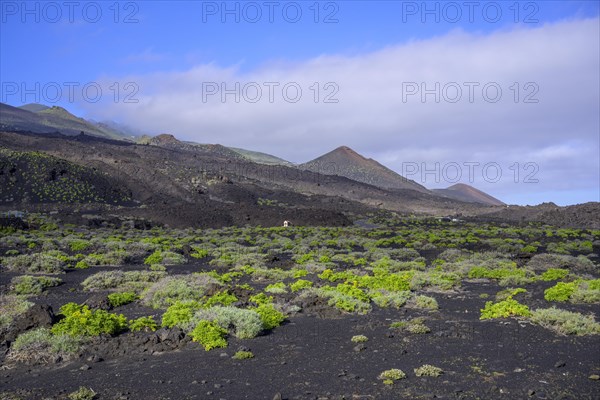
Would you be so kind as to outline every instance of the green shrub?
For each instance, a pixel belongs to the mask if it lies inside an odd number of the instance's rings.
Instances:
[[[182,276],[167,276],[155,283],[143,293],[143,303],[154,308],[166,308],[177,301],[190,300],[200,301],[209,287],[221,285],[216,279],[205,274],[194,274]]]
[[[560,334],[567,335],[593,335],[600,334],[600,324],[595,321],[592,315],[585,316],[579,313],[558,309],[552,306],[551,308],[534,310],[531,314],[531,321]]]
[[[19,335],[12,345],[8,357],[10,360],[28,363],[33,362],[49,362],[60,357],[65,360],[71,358],[79,352],[82,342],[80,338],[71,336],[66,334],[59,334],[53,335],[49,329],[45,328],[40,328],[31,330]]]
[[[382,289],[378,290],[370,290],[369,295],[375,304],[383,308],[390,307],[394,307],[398,309],[407,303],[411,296],[411,291],[406,291],[392,292]]]
[[[328,299],[328,305],[336,308],[342,311],[352,313],[356,312],[360,314],[366,314],[370,309],[370,303],[357,299],[357,298],[347,294],[345,294],[330,286],[325,286],[318,288],[310,288],[306,289],[300,294],[300,298],[315,296]]]
[[[209,298],[204,302],[204,307],[211,307],[217,305],[227,306],[235,303],[239,299],[235,296],[226,291],[224,291],[215,294]]]
[[[300,269],[294,269],[293,274],[293,278],[296,279],[304,277],[308,275],[308,271],[306,269],[302,268]]]
[[[239,360],[254,358],[254,354],[250,351],[246,351],[240,350],[235,353],[232,358]]]
[[[109,271],[104,271],[91,275],[82,282],[83,289],[87,291],[115,289],[129,290],[136,291],[141,290],[166,276],[166,273],[157,271],[132,271],[113,270]]]
[[[90,268],[90,266],[86,261],[82,260],[80,261],[79,261],[75,264],[75,268],[78,269],[86,269]]]
[[[267,296],[266,294],[262,293],[258,293],[258,294],[251,296],[250,295],[249,301],[258,305],[267,304],[269,304],[273,302],[273,296]]]
[[[569,300],[577,288],[578,282],[576,281],[567,283],[563,282],[559,282],[554,286],[549,288],[544,291],[544,298],[548,301],[555,301],[564,302]]]
[[[149,266],[149,270],[152,271],[166,271],[166,267],[164,265],[160,264],[152,264]]]
[[[418,377],[427,376],[436,377],[440,376],[443,372],[444,371],[440,368],[433,366],[434,365],[425,364],[418,368],[414,369],[415,375]]]
[[[531,315],[528,306],[522,304],[510,297],[508,299],[495,303],[490,301],[486,302],[484,309],[482,309],[480,319],[482,320],[500,318],[507,318],[513,316],[522,316],[526,317]]]
[[[50,287],[57,286],[62,283],[62,279],[58,278],[42,276],[35,276],[26,275],[15,277],[11,280],[12,291],[16,294],[21,295],[37,295],[42,293],[46,289]]]
[[[526,277],[526,270],[514,267],[510,268],[506,267],[490,269],[491,268],[484,267],[478,266],[480,267],[474,267],[469,271],[468,276],[470,278],[478,278],[499,279],[503,279],[509,277]]]
[[[595,280],[581,280],[575,291],[572,295],[570,299],[571,303],[596,303],[600,302],[600,278]]]
[[[282,294],[287,293],[286,287],[287,287],[285,283],[281,282],[277,282],[279,283],[270,284],[263,290],[268,293],[278,294]]]
[[[197,324],[190,335],[193,341],[198,342],[203,346],[206,351],[216,348],[222,348],[227,347],[227,342],[226,338],[227,330],[223,328],[213,321],[205,320],[200,320]]]
[[[414,318],[410,320],[393,322],[390,326],[390,328],[400,329],[414,334],[425,334],[431,332],[430,328],[424,324],[424,318],[418,317],[419,318]]]
[[[93,400],[96,396],[96,392],[90,388],[85,387],[81,386],[77,391],[73,392],[68,395],[69,400]]]
[[[194,251],[191,253],[190,254],[191,257],[198,259],[200,259],[208,257],[209,253],[208,250],[204,249],[197,248],[193,248]]]
[[[298,280],[290,285],[290,288],[292,292],[296,292],[306,288],[309,288],[313,286],[313,282],[306,280],[302,279],[298,279]]]
[[[140,317],[134,320],[129,320],[129,327],[130,331],[134,332],[141,331],[155,331],[159,327],[152,316],[143,316],[145,317]]]
[[[406,378],[406,375],[402,370],[398,369],[390,369],[388,370],[382,371],[378,377],[378,379],[383,380],[383,383],[389,385],[393,384],[395,381],[400,380]]]
[[[85,240],[74,240],[70,242],[69,246],[72,252],[81,252],[87,249],[91,244],[89,241]]]
[[[6,328],[13,322],[14,318],[19,316],[25,313],[28,309],[34,305],[34,303],[27,301],[25,297],[16,295],[8,294],[0,294],[0,331]]]
[[[352,337],[351,340],[354,343],[363,343],[368,341],[368,337],[364,335],[356,335]]]
[[[255,310],[242,309],[230,306],[226,307],[217,306],[207,309],[198,310],[195,314],[192,320],[192,324],[196,321],[206,320],[215,322],[224,329],[231,329],[233,334],[240,339],[249,339],[257,336],[263,328],[263,324],[260,316]]]
[[[182,301],[177,301],[167,308],[162,317],[162,321],[161,326],[171,328],[175,326],[182,328],[190,322],[196,311],[202,308],[202,304],[198,301],[190,300],[186,300]]]
[[[274,328],[280,326],[285,319],[285,315],[274,308],[273,304],[262,304],[252,310],[259,314],[260,318],[262,322],[262,326],[264,330],[269,330]]]
[[[413,301],[414,307],[421,309],[433,310],[437,310],[439,308],[436,299],[432,297],[423,295],[418,295],[414,297]]]
[[[133,292],[121,292],[119,293],[112,293],[108,295],[108,300],[112,307],[117,307],[128,304],[134,301],[138,298],[137,294]]]
[[[356,299],[367,303],[370,302],[370,296],[361,289],[354,285],[347,283],[341,283],[336,286],[335,290],[340,293],[345,295],[350,296]]]
[[[41,273],[52,274],[63,273],[67,265],[63,258],[68,257],[65,253],[59,252],[42,252],[44,253],[26,254],[20,255],[13,257],[6,257],[2,259],[2,265],[11,271],[25,273]]]
[[[456,273],[430,270],[428,271],[419,271],[415,272],[410,282],[410,289],[415,291],[427,287],[443,290],[450,290],[459,285],[462,277]]]
[[[544,281],[554,281],[558,280],[563,279],[568,275],[569,271],[565,269],[559,268],[550,268],[544,272],[540,277],[539,279],[540,279]]]
[[[391,292],[404,291],[410,290],[410,283],[416,271],[410,271],[394,273],[389,273],[385,271],[374,269],[374,275],[366,275],[357,278],[358,286],[364,288],[375,290],[383,289]]]
[[[149,265],[157,264],[168,265],[177,265],[185,263],[187,261],[183,255],[176,253],[168,251],[163,251],[157,250],[145,259],[144,264]]]
[[[60,313],[65,317],[52,327],[52,333],[57,334],[67,334],[73,336],[95,336],[104,333],[112,335],[118,333],[127,328],[127,321],[126,316],[109,313],[103,310],[90,310],[88,306],[84,305],[78,305],[75,303],[67,303],[60,308]]]

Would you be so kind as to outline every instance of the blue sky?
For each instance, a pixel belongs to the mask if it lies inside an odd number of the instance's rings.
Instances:
[[[445,2],[363,1],[237,2],[169,1],[109,2],[80,2],[71,9],[63,2],[2,1],[1,6],[0,63],[1,101],[16,106],[33,101],[62,106],[85,118],[117,120],[150,133],[169,132],[184,140],[224,144],[268,152],[301,163],[344,144],[431,188],[448,186],[458,181],[469,183],[509,203],[534,204],[550,200],[562,205],[600,200],[598,1],[549,1]],[[291,101],[280,89],[291,82],[302,91],[301,101]],[[490,100],[483,88],[502,91],[501,101]],[[268,99],[268,90],[273,89],[274,99]],[[231,91],[223,98],[223,87]]]

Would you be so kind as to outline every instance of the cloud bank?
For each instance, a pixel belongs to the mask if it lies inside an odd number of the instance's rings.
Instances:
[[[200,65],[185,71],[157,71],[150,74],[100,78],[109,86],[111,82],[135,82],[139,90],[133,97],[138,103],[112,102],[103,106],[81,103],[95,119],[114,119],[151,133],[169,132],[181,139],[205,143],[217,143],[267,152],[295,162],[307,161],[340,145],[346,145],[431,188],[448,186],[459,181],[472,184],[506,201],[533,204],[545,201],[553,201],[563,204],[600,200],[599,97],[599,20],[595,18],[564,21],[535,28],[523,28],[478,35],[457,30],[438,37],[404,43],[360,55],[326,54],[300,63],[270,62],[251,72],[241,72],[239,66]]]

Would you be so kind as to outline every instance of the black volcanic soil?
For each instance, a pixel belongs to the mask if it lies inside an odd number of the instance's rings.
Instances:
[[[508,399],[542,398],[549,399],[597,399],[600,392],[600,382],[589,379],[590,375],[600,373],[600,342],[598,337],[565,337],[517,319],[479,321],[479,312],[486,300],[480,297],[484,292],[492,296],[502,288],[494,283],[464,282],[460,291],[449,293],[430,293],[439,303],[440,311],[427,312],[406,308],[398,310],[374,308],[369,315],[343,315],[334,310],[324,318],[309,307],[268,334],[249,340],[230,338],[228,347],[207,352],[181,333],[160,330],[154,333],[124,333],[115,338],[98,338],[75,361],[41,366],[5,364],[0,372],[0,386],[4,392],[15,393],[26,399],[60,399],[82,386],[90,387],[98,393],[97,399],[391,399],[399,398]],[[37,303],[51,304],[54,308],[69,301],[84,302],[90,293],[72,292],[86,276],[102,269],[67,272],[64,284],[35,299]],[[424,315],[431,334],[411,334],[388,328],[391,322]],[[407,378],[388,388],[377,379],[379,372],[398,367],[407,373]],[[412,370],[424,364],[433,364],[445,370],[443,376],[422,378],[415,376]],[[115,309],[131,318],[157,311],[137,305],[129,305]],[[550,283],[528,285],[533,302],[543,304],[543,291]],[[238,361],[230,357],[240,348],[250,349],[256,356],[252,359]],[[360,350],[349,338],[361,333],[370,339]],[[0,284],[6,285],[12,274],[3,274]]]

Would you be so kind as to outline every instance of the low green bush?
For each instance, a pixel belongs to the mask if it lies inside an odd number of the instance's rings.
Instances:
[[[298,279],[298,280],[290,285],[290,288],[292,292],[296,292],[306,288],[309,288],[313,286],[313,282],[306,280],[302,279]]]
[[[527,317],[531,315],[531,313],[528,306],[522,304],[511,297],[505,300],[495,303],[490,301],[486,302],[484,309],[482,309],[480,319],[482,320],[500,318],[507,318],[513,316],[520,316]]]
[[[254,354],[250,351],[245,351],[242,350],[238,351],[231,357],[238,360],[242,360],[247,359],[254,358]]]
[[[217,305],[228,306],[238,301],[238,298],[234,295],[226,291],[222,291],[224,292],[219,292],[208,298],[204,303],[204,307],[208,308]]]
[[[143,316],[145,317],[140,317],[134,320],[129,320],[129,327],[130,331],[134,332],[141,331],[149,331],[153,332],[159,327],[152,316]]]
[[[596,322],[592,315],[585,316],[579,313],[558,309],[552,306],[551,308],[534,310],[531,314],[531,321],[542,326],[563,335],[593,335],[600,334],[600,324]]]
[[[398,369],[389,369],[389,370],[382,371],[378,377],[378,379],[383,380],[384,385],[385,384],[390,385],[394,384],[395,381],[400,380],[406,378],[406,375],[402,370]]]
[[[540,279],[544,281],[554,281],[563,279],[568,275],[569,271],[565,269],[559,268],[550,268],[544,272],[539,278]]]
[[[138,297],[136,293],[132,292],[120,292],[118,293],[112,293],[107,296],[110,303],[112,307],[117,307],[131,303],[135,301]]]
[[[282,294],[287,293],[287,288],[286,284],[282,282],[278,282],[278,283],[271,284],[267,286],[264,290],[265,292],[275,294]]]
[[[196,311],[202,308],[202,302],[191,300],[185,300],[183,301],[177,301],[167,308],[162,317],[161,326],[171,328],[176,326],[183,328],[190,322]]]
[[[267,296],[266,294],[262,293],[258,293],[258,294],[251,296],[250,295],[249,301],[258,305],[265,304],[269,304],[273,302],[273,296]]]
[[[96,398],[96,393],[93,389],[82,386],[79,389],[69,394],[68,397],[69,400],[92,400]]]
[[[241,339],[247,339],[255,337],[263,330],[263,325],[261,317],[255,310],[243,309],[229,306],[225,307],[218,306],[207,309],[202,309],[197,311],[192,319],[191,323],[204,320],[215,322],[224,329],[233,331],[231,333]]]
[[[37,273],[54,274],[63,273],[68,265],[65,260],[69,257],[64,253],[56,251],[46,252],[30,254],[25,254],[12,257],[4,257],[1,261],[2,265],[11,271],[15,272],[35,274]]]
[[[149,265],[157,264],[166,265],[176,265],[183,264],[188,260],[182,255],[177,253],[166,251],[157,250],[153,253],[144,260],[144,264]]]
[[[75,356],[79,351],[83,342],[81,338],[65,334],[53,334],[48,328],[37,328],[39,329],[30,330],[18,336],[11,346],[8,356],[10,360],[28,363],[35,362],[50,362],[58,358],[67,360]]]
[[[356,335],[352,337],[351,340],[354,343],[364,343],[368,341],[368,337],[364,335]]]
[[[167,276],[163,278],[144,291],[142,298],[144,304],[154,308],[166,308],[177,301],[190,300],[201,301],[204,297],[205,293],[210,286],[215,287],[221,284],[215,279],[205,274],[193,274],[182,276]]]
[[[385,308],[389,307],[393,307],[398,309],[405,305],[412,295],[410,291],[404,291],[392,292],[382,289],[377,290],[370,290],[368,293],[374,303],[380,307]]]
[[[423,295],[418,295],[413,298],[412,304],[416,308],[430,310],[437,310],[439,307],[437,302],[435,298],[429,296]]]
[[[414,372],[417,377],[428,376],[432,377],[436,377],[440,376],[443,372],[441,368],[433,366],[434,365],[425,364],[418,368],[414,369]]]
[[[140,291],[158,281],[162,278],[166,276],[166,272],[156,271],[132,271],[112,270],[110,271],[104,271],[91,275],[82,282],[83,289],[87,291],[118,289],[126,291]]]
[[[429,327],[425,325],[425,319],[421,317],[417,317],[409,320],[393,322],[390,326],[390,328],[400,329],[410,333],[417,334],[424,334],[432,332]]]
[[[284,314],[277,310],[275,308],[272,304],[262,304],[257,307],[251,309],[259,315],[262,322],[262,326],[264,330],[269,330],[279,326],[286,318]]]
[[[226,338],[227,330],[221,327],[215,322],[207,320],[200,320],[190,334],[193,341],[198,342],[203,346],[206,351],[216,348],[222,348],[227,347],[227,342]]]
[[[47,288],[60,285],[63,281],[59,278],[42,276],[23,275],[25,276],[14,277],[11,282],[12,291],[18,295],[39,295]]]
[[[23,314],[35,304],[31,302],[22,296],[11,294],[0,294],[0,331],[6,329],[13,321],[17,317]]]
[[[576,281],[572,282],[559,282],[554,286],[545,290],[544,293],[544,298],[548,301],[553,301],[564,302],[569,300],[576,290],[579,282]]]
[[[113,314],[103,310],[90,310],[87,305],[79,305],[75,303],[67,303],[60,308],[60,314],[65,317],[52,327],[52,333],[57,334],[67,334],[73,336],[96,336],[104,333],[112,335],[116,334],[127,328],[127,320],[125,316],[121,314]]]

